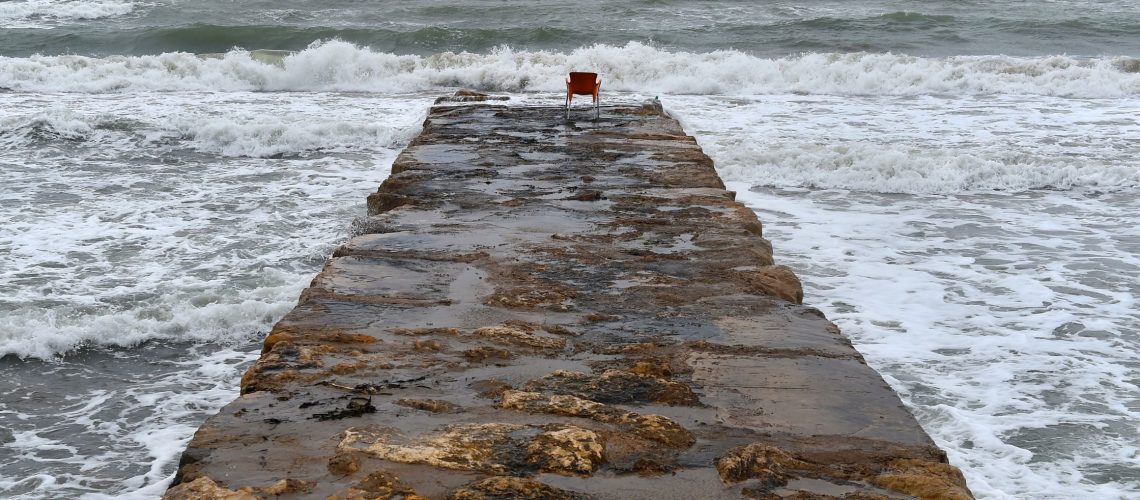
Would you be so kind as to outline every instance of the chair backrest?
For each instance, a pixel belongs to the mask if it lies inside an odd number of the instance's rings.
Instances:
[[[570,72],[569,77],[570,81],[568,85],[568,92],[579,95],[594,95],[597,88],[597,73],[579,72]]]

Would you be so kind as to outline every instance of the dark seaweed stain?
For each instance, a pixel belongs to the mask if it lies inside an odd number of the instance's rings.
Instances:
[[[346,408],[340,408],[327,412],[314,414],[308,418],[320,421],[338,420],[353,417],[360,417],[367,413],[375,413],[377,409],[371,402],[371,397],[366,398],[362,397],[350,397]]]

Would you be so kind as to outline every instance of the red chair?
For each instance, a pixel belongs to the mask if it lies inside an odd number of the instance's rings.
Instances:
[[[600,78],[596,73],[580,72],[571,72],[566,80],[567,87],[566,106],[566,119],[569,119],[569,110],[574,95],[592,95],[595,112],[595,120],[600,116],[599,94],[601,82]]]

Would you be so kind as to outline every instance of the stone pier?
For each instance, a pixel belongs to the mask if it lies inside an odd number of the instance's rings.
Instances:
[[[583,108],[566,121],[561,107],[517,106],[482,97],[442,98],[430,111],[421,135],[395,160],[391,175],[368,200],[370,217],[361,234],[341,246],[266,339],[262,355],[241,380],[241,395],[202,425],[187,448],[166,498],[511,499],[972,498],[961,475],[946,459],[889,387],[820,311],[804,305],[800,283],[791,270],[775,264],[760,221],[725,189],[708,155],[656,104],[605,107],[597,121]]]

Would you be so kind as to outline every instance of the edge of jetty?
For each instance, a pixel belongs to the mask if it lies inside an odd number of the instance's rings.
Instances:
[[[165,498],[448,498],[459,499],[700,498],[972,498],[961,474],[929,438],[891,389],[819,310],[802,305],[801,285],[790,269],[776,265],[756,215],[733,198],[694,139],[656,103],[604,107],[597,121],[577,109],[567,122],[561,107],[511,106],[484,96],[467,95],[437,100],[419,135],[394,162],[391,175],[368,200],[370,217],[362,233],[339,248],[301,296],[298,305],[267,335],[262,355],[241,380],[241,395],[202,425],[183,454],[178,473]]]

